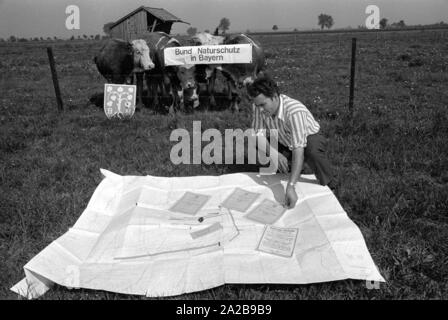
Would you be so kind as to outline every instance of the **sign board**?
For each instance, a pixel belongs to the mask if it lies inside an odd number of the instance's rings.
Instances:
[[[116,117],[120,119],[131,118],[135,112],[136,98],[136,85],[129,85],[105,84],[104,95],[104,109],[106,116],[110,119]]]
[[[187,65],[204,64],[224,64],[247,63],[252,63],[252,44],[237,44],[235,45],[222,45],[200,46],[173,47],[164,49],[164,60],[165,66]]]

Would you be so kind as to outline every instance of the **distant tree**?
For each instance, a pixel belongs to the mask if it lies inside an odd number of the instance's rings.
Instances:
[[[197,32],[197,28],[189,27],[187,30],[187,34],[190,36],[194,36]]]
[[[229,19],[224,17],[225,18],[222,18],[218,26],[219,27],[217,28],[222,30],[222,34],[225,34],[227,30],[229,30],[230,25],[230,21]]]
[[[44,38],[42,37],[39,38],[40,41],[44,41]]]
[[[60,40],[58,39],[57,36],[55,36],[52,38],[56,41]]]
[[[404,28],[406,26],[403,20],[398,21],[400,22],[395,22],[391,24],[391,27],[400,28]]]
[[[380,21],[380,27],[381,29],[385,29],[387,27],[388,19],[384,18],[383,17]]]
[[[84,34],[83,33],[83,38],[86,39],[88,39],[88,36]]]
[[[52,38],[51,37],[47,37],[47,41],[52,41]]]
[[[96,37],[93,39],[97,40],[100,40],[101,38],[102,37],[98,34],[94,36]]]
[[[210,33],[209,29],[207,29],[203,31],[206,33]]]
[[[71,41],[75,40],[75,36],[73,34],[70,38]]]
[[[40,38],[36,37],[35,36],[34,41],[39,41],[39,39]]]
[[[246,35],[247,34],[251,33],[250,29],[247,29],[246,31]]]
[[[214,36],[218,36],[219,34],[219,27],[217,27],[214,32],[213,34]]]
[[[330,16],[329,16],[327,24],[327,28],[329,29],[332,28],[333,24],[334,26],[334,21],[332,17]]]
[[[19,40],[18,38],[18,42],[28,42],[28,39],[24,38],[20,38]]]
[[[295,27],[293,31],[295,32],[298,32],[298,29],[296,28]]]
[[[278,30],[278,26],[276,25],[275,24],[272,28],[272,30],[277,31]]]
[[[16,42],[17,40],[17,38],[15,36],[11,35],[8,40],[10,42]]]
[[[111,36],[111,26],[115,23],[113,22],[109,22],[105,24],[104,23],[103,30],[104,34],[108,35],[106,36]]]
[[[325,27],[329,29],[333,26],[334,22],[332,16],[325,14],[324,14],[323,13],[318,16],[318,24],[321,28],[322,31]]]
[[[77,39],[80,40],[81,40],[81,36],[79,34]]]
[[[325,20],[327,15],[325,14],[320,14],[318,17],[318,24],[321,28],[321,30],[323,30],[325,26]]]
[[[0,38],[0,42],[4,42],[6,41],[2,38]]]

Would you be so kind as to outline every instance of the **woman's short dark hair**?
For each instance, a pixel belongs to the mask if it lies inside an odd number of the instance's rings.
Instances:
[[[279,89],[276,83],[269,75],[265,74],[265,75],[260,76],[247,86],[247,91],[250,97],[254,98],[258,96],[259,94],[263,94],[265,96],[270,98],[274,97],[275,94],[279,95]]]

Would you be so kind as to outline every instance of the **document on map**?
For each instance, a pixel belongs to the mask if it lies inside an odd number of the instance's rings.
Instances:
[[[247,191],[240,188],[236,188],[222,204],[221,206],[229,209],[234,210],[241,212],[245,212],[254,202],[260,195],[260,193],[256,193]]]
[[[282,205],[276,202],[266,199],[262,202],[249,213],[245,217],[251,220],[264,224],[268,224],[268,225],[272,224],[278,220],[283,214],[287,210]]]
[[[191,233],[190,234],[192,238],[193,239],[194,239],[208,235],[211,233],[218,231],[223,229],[222,225],[218,222],[217,222],[205,228]]]
[[[283,228],[272,226],[266,226],[258,245],[256,250],[280,256],[287,257],[291,257],[293,254],[298,233],[298,228]]]
[[[198,194],[190,192],[186,192],[175,204],[170,210],[171,211],[178,212],[194,216],[205,204],[212,196],[206,195]]]

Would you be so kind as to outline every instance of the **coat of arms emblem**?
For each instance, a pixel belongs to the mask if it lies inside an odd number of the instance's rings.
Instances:
[[[132,117],[135,111],[136,99],[136,85],[129,85],[105,84],[104,97],[104,109],[106,116],[110,119],[112,118],[127,119]]]

